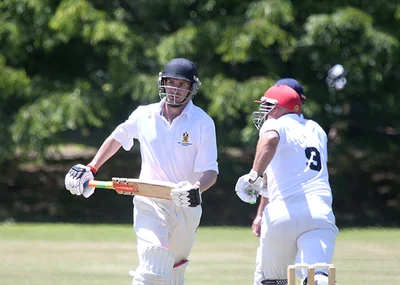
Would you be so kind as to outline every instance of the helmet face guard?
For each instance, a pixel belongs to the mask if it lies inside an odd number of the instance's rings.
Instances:
[[[262,97],[260,101],[259,111],[256,111],[252,113],[252,119],[253,123],[258,130],[261,128],[267,118],[268,114],[277,106],[278,102],[277,100],[264,97]]]
[[[166,98],[166,103],[172,107],[180,107],[195,96],[201,84],[201,83],[197,77],[193,77],[193,82],[189,90],[180,88],[173,86],[168,86],[165,79],[170,78],[182,80],[183,79],[170,76],[163,76],[162,72],[159,73],[158,86],[160,99]],[[188,94],[184,96],[176,94],[181,91],[187,92]],[[170,89],[168,94],[167,89]]]
[[[163,71],[159,73],[158,83],[159,93],[160,99],[166,98],[166,103],[173,107],[177,107],[181,106],[193,98],[196,94],[201,84],[200,80],[198,78],[198,74],[197,69],[194,63],[186,59],[182,58],[175,58],[168,62]],[[190,90],[182,89],[171,86],[166,86],[166,79],[168,78],[182,80],[184,80],[191,83],[191,87]],[[178,91],[182,91],[189,92],[186,96],[177,95]],[[175,91],[172,93],[167,93],[167,88]]]

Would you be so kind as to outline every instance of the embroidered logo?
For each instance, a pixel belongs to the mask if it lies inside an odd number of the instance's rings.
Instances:
[[[181,144],[183,146],[188,146],[192,144],[190,143],[189,142],[189,134],[188,132],[184,132],[182,136],[182,141],[178,143]]]
[[[188,143],[189,138],[189,134],[186,132],[183,133],[183,138],[182,142],[184,143]]]

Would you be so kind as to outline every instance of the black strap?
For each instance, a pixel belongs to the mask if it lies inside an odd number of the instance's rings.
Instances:
[[[261,283],[265,285],[265,284],[278,285],[286,285],[288,283],[287,279],[266,279],[268,280],[263,280]]]
[[[196,207],[200,205],[201,205],[202,201],[199,187],[194,188],[196,189],[192,189],[188,191],[188,195],[187,197],[189,201],[189,207]]]

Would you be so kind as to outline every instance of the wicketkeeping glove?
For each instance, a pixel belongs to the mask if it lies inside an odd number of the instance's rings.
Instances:
[[[86,165],[78,164],[73,166],[65,176],[65,185],[66,189],[70,191],[74,195],[83,195],[86,199],[94,193],[95,188],[87,186],[89,181],[93,180],[96,173],[93,169]]]
[[[256,203],[258,197],[261,190],[263,181],[261,177],[258,177],[254,183],[252,184],[249,182],[250,176],[249,174],[245,174],[239,178],[236,184],[235,189],[236,193],[241,200],[247,203],[254,204]]]
[[[202,200],[201,194],[200,190],[200,186],[193,185],[187,181],[177,183],[177,188],[172,189],[170,195],[172,200],[177,206],[184,207],[196,207],[202,204]]]

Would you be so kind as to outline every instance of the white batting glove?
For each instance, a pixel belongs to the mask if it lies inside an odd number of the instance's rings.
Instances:
[[[172,200],[177,206],[182,207],[196,207],[202,204],[202,200],[201,194],[200,190],[200,186],[193,185],[187,181],[183,181],[178,183],[176,188],[172,189],[170,195]]]
[[[80,164],[78,164],[73,166],[65,176],[65,185],[66,189],[70,191],[74,195],[83,195],[86,199],[94,193],[95,188],[87,186],[89,182],[94,179],[95,172],[94,174],[90,167]]]
[[[260,193],[263,181],[260,177],[256,179],[252,185],[249,181],[250,179],[250,174],[245,174],[239,178],[236,184],[235,189],[236,193],[241,200],[247,203],[254,204],[255,204]]]

